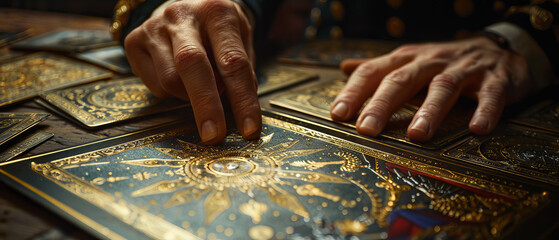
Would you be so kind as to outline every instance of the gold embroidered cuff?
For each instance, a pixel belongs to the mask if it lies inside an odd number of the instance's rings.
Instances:
[[[122,34],[122,30],[124,26],[128,23],[131,11],[137,7],[146,0],[119,0],[115,7],[113,16],[113,20],[110,27],[110,31],[112,35],[115,40],[119,41]]]
[[[553,22],[553,14],[549,11],[538,6],[532,5],[530,6],[524,6],[520,7],[516,6],[513,6],[509,8],[506,14],[507,16],[513,14],[521,12],[529,14],[532,27],[539,30],[548,30],[551,26]]]

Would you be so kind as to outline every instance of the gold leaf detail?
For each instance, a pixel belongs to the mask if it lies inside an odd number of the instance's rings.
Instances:
[[[267,211],[268,210],[268,206],[264,203],[258,202],[251,199],[249,202],[243,204],[239,207],[239,211],[242,213],[251,217],[254,224],[258,224],[261,220],[261,215]]]
[[[231,201],[227,191],[220,191],[214,190],[204,199],[205,219],[205,224],[208,225],[215,220],[215,218],[223,212],[231,207]]]

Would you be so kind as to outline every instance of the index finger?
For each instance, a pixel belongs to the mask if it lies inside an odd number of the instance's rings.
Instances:
[[[213,11],[208,12],[206,25],[208,37],[212,47],[214,60],[221,78],[226,88],[226,92],[232,108],[237,126],[242,136],[246,139],[252,139],[260,136],[261,128],[261,115],[260,106],[258,100],[256,85],[256,77],[250,60],[246,50],[244,40],[241,32],[242,26],[241,17],[234,6],[232,2],[212,2],[212,6]]]
[[[196,27],[196,23],[187,21],[177,26],[182,29],[175,31],[170,31],[174,57],[175,66],[187,91],[193,110],[197,126],[202,142],[212,145],[220,142],[225,138],[226,132],[226,125],[223,108],[218,91],[214,74],[199,33]]]

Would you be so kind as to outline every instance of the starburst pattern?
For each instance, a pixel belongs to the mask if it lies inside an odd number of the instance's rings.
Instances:
[[[201,198],[205,195],[204,201],[205,223],[209,224],[223,212],[231,207],[231,196],[233,188],[254,198],[255,191],[264,191],[272,202],[294,213],[306,218],[311,217],[309,212],[297,197],[286,191],[283,187],[289,185],[285,180],[295,180],[313,183],[338,183],[349,184],[348,180],[340,177],[318,172],[313,172],[314,168],[307,170],[289,170],[282,167],[287,159],[294,157],[302,157],[323,151],[325,149],[291,149],[300,141],[296,140],[290,140],[274,145],[269,144],[275,134],[264,135],[259,140],[249,142],[243,146],[212,147],[198,145],[177,139],[180,149],[168,148],[155,148],[161,152],[173,158],[171,159],[161,159],[157,158],[121,161],[125,164],[147,167],[170,167],[176,169],[172,172],[180,178],[158,182],[132,192],[132,196],[137,197],[165,193],[174,193],[164,206],[168,208],[184,204]],[[231,134],[224,141],[229,143],[245,141],[239,135]]]

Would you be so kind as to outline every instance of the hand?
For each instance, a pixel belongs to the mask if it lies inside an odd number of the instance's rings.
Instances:
[[[134,74],[140,77],[153,94],[158,97],[172,96],[185,100],[190,100],[201,139],[206,144],[218,144],[226,137],[226,122],[220,96],[223,92],[230,102],[239,131],[246,140],[259,137],[261,129],[261,114],[257,94],[257,82],[253,69],[254,54],[252,46],[252,31],[249,21],[238,4],[227,0],[191,0],[174,2],[151,17],[127,36],[124,42],[126,54]]]
[[[478,105],[469,124],[470,130],[477,134],[486,134],[493,130],[499,119],[505,104],[515,102],[530,92],[531,88],[528,81],[528,68],[525,59],[512,51],[501,49],[492,41],[483,36],[470,39],[445,43],[431,43],[415,45],[405,45],[386,55],[374,59],[346,60],[341,65],[342,70],[347,74],[351,73],[347,84],[332,104],[331,115],[334,120],[347,121],[356,115],[366,100],[372,96],[370,102],[364,107],[357,120],[356,125],[357,133],[376,137],[382,130],[393,113],[403,104],[425,87],[429,86],[426,98],[409,125],[407,132],[410,139],[416,141],[427,141],[432,137],[443,119],[461,95],[465,95],[477,100]]]

